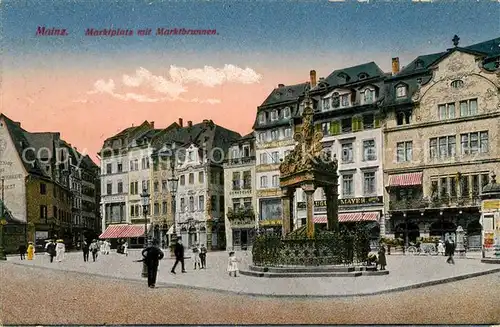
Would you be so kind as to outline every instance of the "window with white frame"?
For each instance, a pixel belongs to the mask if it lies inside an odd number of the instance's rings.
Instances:
[[[402,98],[407,96],[407,89],[406,85],[400,85],[396,86],[396,97],[398,98]]]
[[[353,174],[344,174],[346,175],[342,175],[342,191],[343,197],[347,197],[355,195],[354,194],[354,187]]]
[[[430,155],[431,159],[440,158],[445,158],[454,157],[456,154],[456,136],[443,136],[445,137],[434,138],[430,139],[429,147],[430,149]]]
[[[370,104],[374,102],[375,100],[375,90],[369,89],[365,89],[363,93],[363,104]]]
[[[341,154],[342,162],[345,163],[350,163],[354,161],[353,150],[353,143],[346,143],[342,144],[342,156]]]
[[[285,138],[291,138],[292,136],[292,128],[290,127],[286,127],[284,130],[284,134]]]
[[[349,94],[343,94],[345,95],[341,95],[340,99],[341,103],[342,108],[343,107],[345,107],[349,106]]]
[[[262,133],[258,133],[258,141],[262,143],[266,142],[266,133],[264,132],[260,132]]]
[[[464,155],[483,153],[488,153],[489,149],[488,131],[481,132],[475,132],[471,133],[461,134],[461,153]]]
[[[330,98],[325,98],[323,99],[322,100],[322,106],[323,110],[329,110],[330,108]]]
[[[365,140],[367,141],[363,141],[363,160],[366,161],[371,161],[376,160],[376,155],[375,140]]]
[[[191,162],[194,160],[194,152],[192,151],[188,151],[188,161]]]
[[[279,175],[273,175],[272,178],[272,187],[275,188],[279,187]]]
[[[232,159],[236,159],[239,158],[239,149],[235,148],[233,148],[232,151]]]
[[[189,184],[194,184],[194,173],[189,173],[189,177],[188,178]]]
[[[477,105],[478,107],[477,99],[469,99],[471,100],[460,101],[460,116],[463,117],[472,116],[477,114]]]
[[[260,187],[262,188],[266,188],[268,187],[268,183],[267,176],[261,176],[260,179]]]
[[[272,112],[271,110],[271,121],[275,121],[279,119],[278,112],[277,110],[273,110]]]
[[[275,129],[276,130],[272,130],[271,133],[271,140],[274,141],[278,140],[279,138],[279,130]]]
[[[181,198],[180,201],[180,212],[184,212],[186,208],[185,207],[185,198]]]
[[[198,198],[198,210],[200,211],[204,211],[205,207],[205,204],[204,195],[199,195]]]
[[[331,123],[329,122],[324,122],[322,123],[321,124],[322,132],[325,136],[329,135],[330,131],[330,127]]]
[[[279,152],[277,151],[275,151],[271,153],[271,158],[272,164],[276,164],[280,162],[279,157]]]
[[[266,121],[266,116],[265,112],[261,112],[261,114],[260,112],[258,116],[259,122],[260,124],[264,124]]]
[[[189,198],[189,210],[190,212],[194,212],[195,208],[194,207],[194,198],[195,197],[191,196]]]
[[[375,172],[365,172],[364,175],[364,194],[367,195],[371,195],[376,194],[376,193]]]
[[[455,103],[449,103],[447,104],[443,104],[438,106],[438,111],[440,121],[441,120],[451,119],[455,118]]]
[[[396,152],[397,158],[397,162],[401,163],[402,162],[410,162],[412,159],[412,141],[407,141],[403,142],[398,142],[397,145],[397,154]]]
[[[260,156],[260,164],[268,164],[268,154],[266,153],[261,153]]]
[[[291,112],[289,107],[285,107],[283,110],[283,118],[286,119],[290,118],[291,114]]]

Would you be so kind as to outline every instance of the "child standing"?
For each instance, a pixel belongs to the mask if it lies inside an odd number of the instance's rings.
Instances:
[[[232,276],[233,271],[234,273],[234,277],[237,277],[237,272],[239,271],[238,266],[239,259],[236,258],[235,254],[236,253],[232,251],[229,253],[228,268],[229,276]]]

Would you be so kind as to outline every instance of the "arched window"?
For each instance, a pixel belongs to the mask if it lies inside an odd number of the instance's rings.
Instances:
[[[415,63],[415,69],[422,69],[424,66],[424,64],[422,60],[417,60]]]
[[[365,73],[361,73],[360,75],[359,73],[359,80],[362,80],[367,78],[369,76]]]
[[[461,80],[456,80],[451,82],[451,87],[455,89],[462,88],[464,84],[465,83]]]
[[[194,211],[194,198],[195,197],[191,196],[189,198],[189,211],[192,212]]]

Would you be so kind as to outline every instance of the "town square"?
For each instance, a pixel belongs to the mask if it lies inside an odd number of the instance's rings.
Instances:
[[[44,6],[33,1],[5,3],[6,51],[2,75],[2,107],[0,115],[0,267],[2,278],[0,320],[1,325],[62,324],[499,324],[500,307],[494,300],[500,293],[500,36],[497,2],[451,3],[446,6],[427,1],[376,4],[366,1],[258,2],[165,2],[152,0],[147,4],[135,1],[94,5],[81,1]]]

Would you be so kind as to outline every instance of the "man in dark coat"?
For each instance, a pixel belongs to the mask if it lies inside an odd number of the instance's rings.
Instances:
[[[50,262],[52,263],[54,258],[56,255],[56,244],[52,241],[54,240],[50,240],[48,244],[46,246],[46,250],[50,257]]]
[[[182,244],[181,239],[178,239],[174,249],[174,254],[176,258],[176,259],[175,263],[171,271],[174,275],[175,273],[175,269],[177,265],[179,262],[181,263],[182,273],[186,273],[184,265],[184,247]]]
[[[450,237],[445,243],[445,251],[448,256],[448,258],[446,262],[449,264],[455,264],[453,257],[455,250],[455,244],[452,238]]]
[[[88,262],[89,260],[89,253],[90,251],[88,242],[86,240],[82,242],[82,247],[84,262]]]
[[[27,248],[25,244],[21,244],[18,249],[20,256],[21,260],[25,260],[25,255],[27,251]]]
[[[148,273],[148,287],[153,288],[155,287],[156,280],[159,263],[159,260],[163,259],[164,253],[158,248],[158,243],[155,239],[152,246],[149,246],[142,251],[143,262],[144,261],[147,267]]]

